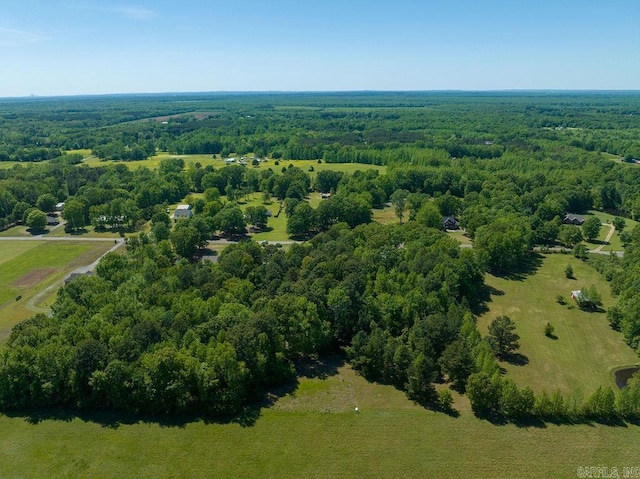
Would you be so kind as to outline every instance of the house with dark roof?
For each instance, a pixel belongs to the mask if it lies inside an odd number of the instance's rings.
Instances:
[[[570,224],[580,226],[585,222],[585,218],[583,216],[575,214],[569,213],[567,213],[563,219],[563,224]]]
[[[455,230],[459,229],[459,224],[455,217],[451,216],[447,216],[449,217],[443,217],[443,228],[446,230]]]

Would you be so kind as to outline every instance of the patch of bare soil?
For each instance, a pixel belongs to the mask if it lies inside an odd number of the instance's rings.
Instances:
[[[34,286],[43,280],[56,271],[56,269],[52,268],[38,268],[30,271],[12,283],[10,287],[19,288],[29,288]]]

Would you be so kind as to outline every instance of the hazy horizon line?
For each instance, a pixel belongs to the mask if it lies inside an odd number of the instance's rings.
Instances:
[[[40,95],[36,94],[9,96],[0,96],[0,100],[27,99],[81,98],[86,97],[134,96],[194,95],[241,95],[280,94],[326,94],[389,93],[640,93],[640,89],[596,89],[528,88],[513,88],[509,89],[387,89],[319,90],[221,90],[199,91],[170,91],[148,92],[114,92],[106,93],[50,94]]]

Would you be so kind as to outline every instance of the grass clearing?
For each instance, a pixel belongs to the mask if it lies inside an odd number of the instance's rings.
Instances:
[[[354,163],[328,163],[324,162],[318,163],[317,160],[275,160],[271,159],[261,162],[259,166],[255,167],[251,165],[252,157],[247,156],[248,168],[254,169],[258,172],[270,168],[276,173],[280,173],[283,167],[287,168],[292,165],[301,169],[306,172],[313,178],[318,171],[328,170],[341,171],[348,174],[352,174],[356,171],[361,171],[373,169],[382,173],[386,173],[386,166]],[[83,163],[93,167],[122,163],[131,169],[135,169],[145,167],[155,170],[163,159],[180,158],[184,160],[186,169],[192,166],[196,163],[200,163],[202,167],[210,165],[217,169],[227,166],[224,158],[207,154],[203,155],[178,155],[166,153],[161,153],[145,160],[126,162],[103,161],[96,157],[88,155],[84,159]],[[231,157],[240,157],[240,155],[233,154]]]
[[[302,378],[295,390],[283,396],[270,408],[264,408],[246,423],[208,423],[201,420],[167,423],[118,417],[105,413],[74,418],[54,412],[58,419],[30,418],[0,416],[0,469],[5,477],[67,477],[72,478],[167,477],[214,478],[224,477],[285,478],[473,477],[482,478],[507,477],[532,478],[542,477],[575,478],[577,467],[604,464],[619,467],[636,464],[640,426],[612,427],[597,425],[521,427],[513,425],[497,426],[464,412],[457,418],[419,408],[393,387],[368,383],[346,366],[324,378]],[[361,412],[353,412],[354,402]]]
[[[40,292],[62,280],[69,272],[81,266],[90,264],[113,245],[109,242],[34,241],[0,241],[0,338],[6,337],[13,325],[35,314],[27,306],[28,301]],[[55,289],[45,296],[39,306],[48,306],[55,298]],[[20,300],[16,301],[17,296],[23,296]]]
[[[373,221],[383,224],[396,224],[400,222],[395,212],[395,206],[388,205],[383,208],[373,208]]]
[[[466,235],[465,235],[463,230],[450,230],[452,231],[447,231],[447,235],[453,239],[464,245],[472,245],[473,243],[471,239],[471,238]]]
[[[487,275],[486,283],[500,293],[492,296],[488,311],[478,319],[478,327],[483,335],[487,335],[489,323],[498,315],[507,315],[515,322],[521,345],[519,352],[527,359],[524,365],[501,363],[508,373],[520,386],[529,386],[535,391],[560,389],[564,392],[581,393],[586,397],[600,385],[616,386],[611,372],[616,366],[638,363],[638,355],[624,343],[621,333],[611,330],[604,312],[587,313],[575,307],[570,297],[571,291],[594,285],[602,296],[605,310],[614,304],[608,284],[603,277],[589,266],[570,255],[552,254],[540,257],[540,267],[534,274],[518,279],[508,279]],[[554,326],[557,339],[553,340],[544,336],[544,326],[548,321]],[[566,279],[564,271],[567,264],[571,264],[576,279]],[[562,295],[567,304],[562,306],[556,300],[557,295]]]

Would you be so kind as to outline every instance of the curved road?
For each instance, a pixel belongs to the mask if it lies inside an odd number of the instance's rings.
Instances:
[[[102,238],[88,238],[70,237],[68,236],[60,237],[33,236],[35,237],[0,237],[0,241],[65,241],[114,242],[114,245],[91,264],[77,268],[69,274],[83,274],[94,270],[102,257],[109,253],[114,251],[121,247],[125,243],[124,239]],[[41,300],[55,290],[61,287],[65,283],[63,279],[52,284],[29,299],[26,304],[27,308],[37,313],[49,313],[50,309],[36,306]]]

